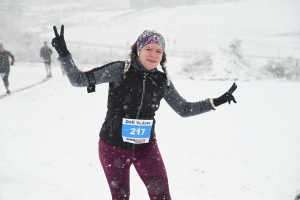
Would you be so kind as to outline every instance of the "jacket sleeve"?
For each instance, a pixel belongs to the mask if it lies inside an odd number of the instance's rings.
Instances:
[[[13,63],[15,61],[14,56],[12,53],[8,52],[8,55],[12,60]]]
[[[169,90],[165,93],[164,98],[171,108],[182,117],[188,117],[197,115],[214,110],[215,110],[214,106],[212,104],[212,100],[210,99],[206,99],[201,101],[195,102],[188,102],[182,97],[180,95],[176,89],[175,88],[172,82],[170,84]]]
[[[88,72],[92,71],[95,78],[96,84],[99,84],[109,82],[120,82],[122,77],[124,66],[124,62],[121,62],[121,61],[108,64],[101,67],[98,67],[88,71],[83,71],[78,69],[74,62],[72,58],[71,54],[66,57],[59,57],[58,59],[61,65],[63,66],[67,76],[72,86],[77,87],[87,87],[88,85],[88,80],[84,72]]]

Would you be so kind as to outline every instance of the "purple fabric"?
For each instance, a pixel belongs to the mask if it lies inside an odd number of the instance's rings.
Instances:
[[[129,200],[130,194],[130,166],[133,164],[137,172],[147,188],[150,199],[161,200],[171,200],[169,189],[167,173],[156,141],[150,144],[146,147],[142,149],[133,151],[116,148],[106,143],[100,139],[99,142],[99,157],[108,182],[113,200]]]
[[[159,33],[153,30],[146,30],[138,37],[137,41],[137,45],[138,51],[144,47],[146,45],[150,44],[154,44],[156,43],[160,45],[163,49],[164,51],[165,47],[165,41],[162,35]]]

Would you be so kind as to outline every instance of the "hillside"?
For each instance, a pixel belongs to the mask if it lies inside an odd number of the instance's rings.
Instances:
[[[44,40],[50,42],[54,35],[51,26],[55,25],[59,28],[61,24],[65,24],[65,36],[68,46],[76,61],[83,69],[87,64],[98,66],[114,60],[126,60],[130,45],[134,43],[138,35],[145,29],[153,29],[163,34],[166,40],[166,50],[168,57],[168,67],[174,70],[170,72],[173,77],[183,79],[189,78],[194,79],[225,80],[264,80],[279,77],[285,80],[299,80],[300,38],[299,20],[300,16],[300,2],[296,0],[274,0],[224,1],[208,0],[200,2],[196,5],[167,7],[160,6],[144,9],[131,9],[125,6],[123,10],[113,6],[116,9],[109,10],[107,4],[103,5],[106,9],[101,11],[101,3],[94,4],[90,2],[64,3],[58,3],[34,5],[27,4],[27,8],[23,13],[22,27],[33,35],[28,49],[31,53],[25,52],[17,54],[24,61],[29,59],[35,62],[39,61],[37,52]],[[16,52],[21,50],[12,46],[11,51]],[[10,48],[9,41],[5,40],[6,46]],[[277,74],[278,69],[285,72],[282,74]],[[21,57],[26,53],[26,57]]]

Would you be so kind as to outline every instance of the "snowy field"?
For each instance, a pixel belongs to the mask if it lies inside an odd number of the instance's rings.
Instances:
[[[158,142],[168,173],[172,198],[176,200],[186,199],[191,200],[292,200],[300,191],[300,130],[299,81],[290,82],[285,80],[268,78],[258,81],[261,76],[259,69],[271,59],[279,60],[288,56],[300,59],[300,20],[300,2],[296,0],[251,0],[201,4],[194,6],[180,6],[169,8],[160,7],[137,11],[129,10],[98,12],[88,9],[84,11],[63,14],[63,9],[71,8],[72,4],[63,4],[51,6],[28,7],[26,28],[38,36],[42,44],[44,40],[50,42],[53,37],[52,25],[56,25],[60,30],[60,24],[65,24],[65,36],[69,50],[73,55],[75,61],[81,69],[95,67],[105,63],[93,63],[89,55],[111,58],[109,54],[101,54],[102,49],[109,52],[111,48],[117,53],[111,57],[124,60],[129,47],[144,29],[154,29],[163,34],[167,40],[168,68],[172,80],[179,93],[189,101],[196,101],[211,97],[219,97],[236,81],[238,88],[234,94],[238,103],[233,105],[222,105],[215,111],[189,118],[181,118],[163,100],[156,117],[157,122],[156,127]],[[95,93],[88,94],[85,88],[73,88],[63,74],[56,60],[57,56],[54,50],[53,61],[53,78],[41,83],[47,77],[43,63],[22,63],[17,57],[15,65],[11,66],[10,85],[11,91],[22,90],[0,100],[0,200],[106,200],[110,199],[110,193],[97,153],[98,135],[106,113],[107,94],[108,84],[97,85]],[[206,51],[212,55],[215,74],[206,72],[195,76],[194,80],[182,72],[183,65],[193,59],[193,55]],[[242,51],[245,61],[251,67],[247,70],[237,69],[230,73],[223,71],[227,66],[232,67],[232,59],[225,50],[235,38],[242,40]],[[131,200],[141,200],[148,199],[146,188],[132,167],[131,180]],[[30,18],[30,12],[34,13],[39,9],[52,12],[53,16],[59,16],[58,20],[48,20],[45,16]],[[6,93],[1,80],[0,87],[0,96]],[[9,41],[2,41],[13,54],[15,49],[9,49]],[[212,81],[212,76],[229,81]],[[34,84],[38,84],[28,89],[20,90]],[[36,47],[37,55],[40,47]]]
[[[61,24],[65,24],[65,37],[70,47],[72,46],[77,57],[84,56],[88,57],[88,55],[76,52],[80,49],[85,45],[98,50],[104,46],[116,48],[121,47],[125,48],[134,43],[139,34],[146,29],[153,29],[163,34],[167,42],[165,47],[169,53],[178,52],[203,52],[220,53],[220,49],[227,49],[233,39],[238,39],[242,40],[241,46],[243,55],[252,57],[247,57],[253,65],[256,65],[256,56],[270,57],[275,59],[290,56],[300,58],[300,41],[299,37],[300,31],[300,2],[297,0],[252,0],[248,1],[234,1],[223,3],[215,3],[201,4],[194,6],[180,6],[168,8],[162,7],[153,8],[138,10],[128,10],[97,12],[87,10],[84,12],[79,12],[71,17],[63,17],[64,15],[54,22],[45,20],[43,26],[48,28],[41,33],[41,39],[50,41],[53,37],[52,25],[56,25],[59,29]],[[36,28],[40,28],[37,24]],[[268,63],[264,60],[264,64]]]
[[[291,200],[300,191],[300,153],[299,149],[300,137],[299,118],[300,108],[298,104],[300,83],[261,81],[259,82],[237,82],[238,88],[235,93],[237,104],[231,105],[224,105],[209,113],[189,118],[181,118],[163,101],[160,109],[157,114],[157,131],[158,141],[168,172],[171,192],[173,199],[187,199],[196,200],[200,199]],[[53,77],[42,84],[13,94],[0,100],[0,131],[1,135],[0,146],[0,200],[53,200],[110,199],[110,193],[97,154],[98,134],[106,112],[107,90],[108,84],[96,86],[97,93],[88,94],[85,88],[75,88],[70,85],[66,77],[62,76],[58,66],[54,66]],[[229,88],[233,82],[177,80],[174,84],[181,94],[190,102],[218,96]],[[146,189],[132,167],[131,192],[132,200],[148,199]],[[14,76],[20,79],[29,79],[20,71],[15,71]],[[41,70],[24,65],[25,69],[36,71]],[[196,89],[200,92],[191,91]]]
[[[45,67],[43,63],[18,63],[18,62],[11,66],[9,78],[10,85],[9,88],[11,92],[15,92],[21,90],[23,90],[29,87],[31,87],[39,83],[41,83],[47,80],[46,75],[46,71]],[[5,87],[1,85],[3,85],[3,83],[1,79],[0,96],[1,96],[5,95],[6,91]]]

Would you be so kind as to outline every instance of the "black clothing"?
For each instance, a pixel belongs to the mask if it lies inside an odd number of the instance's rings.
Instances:
[[[137,119],[142,119],[153,120],[153,124],[149,143],[155,141],[155,121],[154,119],[155,113],[159,108],[160,102],[165,93],[165,89],[164,84],[166,80],[165,74],[157,70],[153,73],[139,70],[132,67],[130,67],[128,72],[126,72],[126,78],[119,83],[109,83],[108,104],[108,109],[105,121],[100,132],[100,138],[106,142],[113,146],[117,146],[121,148],[134,150],[143,147],[148,144],[134,144],[123,142],[122,133],[122,118]]]
[[[9,84],[8,78],[10,71],[11,70],[8,70],[4,72],[4,74],[3,81],[5,86],[8,86]]]
[[[5,86],[8,86],[9,84],[8,78],[10,71],[10,67],[9,56],[12,60],[11,63],[14,63],[14,56],[8,51],[4,50],[3,52],[0,52],[0,73],[3,73],[4,74],[3,81]]]
[[[50,61],[51,63],[51,58],[52,50],[47,46],[45,46],[41,48],[40,53],[40,58],[41,56],[44,60],[44,62]]]
[[[58,34],[56,26],[53,26],[53,29],[55,34],[55,38],[53,38],[51,43],[52,45],[56,50],[60,57],[65,57],[71,54],[70,53],[69,51],[68,51],[64,37],[64,25],[61,25],[61,30],[60,35]]]
[[[48,59],[44,59],[44,64],[52,65],[51,64],[51,59],[47,60]]]
[[[156,140],[155,129],[155,113],[159,107],[161,98],[164,98],[170,107],[178,114],[183,117],[188,117],[193,116],[214,110],[213,106],[210,99],[206,99],[202,101],[194,102],[188,102],[178,93],[171,80],[168,88],[165,75],[156,68],[148,71],[141,63],[137,57],[132,59],[130,68],[126,73],[126,78],[123,79],[124,68],[125,62],[121,61],[110,63],[101,67],[95,68],[88,72],[84,72],[78,69],[73,60],[71,54],[65,57],[59,57],[59,60],[64,68],[67,76],[71,84],[75,87],[85,87],[89,86],[88,73],[92,72],[94,76],[96,84],[109,83],[108,103],[107,104],[108,109],[106,118],[100,131],[100,138],[107,143],[115,147],[133,150],[141,148]],[[121,134],[122,124],[122,118],[141,119],[153,119],[153,124],[149,143],[145,144],[135,144],[124,142]]]
[[[4,50],[3,52],[0,52],[0,73],[3,73],[4,72],[8,74],[10,70],[10,67],[9,56],[12,60],[12,64],[14,61],[14,56],[8,51]]]
[[[214,98],[213,100],[214,104],[216,107],[223,104],[227,102],[230,104],[231,100],[232,101],[235,103],[237,103],[233,95],[232,94],[237,88],[237,86],[234,82],[232,86],[226,93],[225,93],[221,96],[218,98]]]

